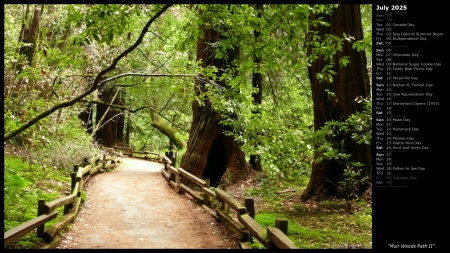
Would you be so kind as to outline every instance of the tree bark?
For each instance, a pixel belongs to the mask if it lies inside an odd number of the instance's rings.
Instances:
[[[192,106],[193,112],[193,119],[186,151],[182,158],[181,167],[198,177],[211,180],[211,186],[216,186],[219,184],[226,185],[234,183],[246,176],[249,172],[250,166],[245,160],[245,155],[238,144],[234,141],[233,137],[227,136],[223,133],[222,128],[219,124],[221,116],[212,109],[211,102],[208,98],[205,98],[204,105],[200,105],[197,101],[194,101]],[[227,53],[227,60],[215,58],[215,49],[211,45],[221,40],[221,33],[215,30],[209,29],[202,25],[204,37],[199,39],[197,43],[197,60],[202,62],[202,67],[213,66],[223,70],[230,65],[232,61],[238,57],[238,51],[237,47],[233,50],[230,49]],[[197,78],[195,91],[198,97],[205,90],[205,85]],[[226,83],[218,82],[221,86],[226,87]],[[224,72],[219,70],[218,77]]]
[[[253,104],[258,105],[262,105],[262,75],[259,71],[262,60],[260,56],[258,56],[255,51],[253,57],[253,61],[255,65],[256,65],[258,69],[253,71],[252,82],[252,87],[258,90],[252,94]],[[249,161],[255,171],[262,171],[262,167],[261,162],[260,155],[256,154],[251,154],[250,157],[250,161]],[[260,18],[262,17],[263,8],[263,4],[256,4],[255,9],[257,12],[257,17]],[[261,32],[254,30],[254,36],[255,42],[261,41]],[[260,117],[260,109],[256,109],[252,111],[254,117]]]
[[[151,126],[155,128],[163,134],[169,138],[170,142],[174,144],[178,149],[182,149],[186,147],[186,145],[185,141],[180,138],[176,136],[177,131],[179,130],[175,127],[171,126],[166,123],[162,121],[160,116],[153,112],[151,112],[152,122]]]
[[[317,60],[308,68],[311,85],[313,99],[314,121],[314,130],[316,131],[325,125],[326,122],[333,120],[341,121],[345,120],[352,114],[363,109],[361,104],[355,101],[356,96],[366,97],[370,97],[370,84],[366,67],[366,56],[364,51],[358,52],[352,48],[350,43],[344,43],[342,52],[338,52],[334,57],[335,63],[343,56],[349,56],[350,63],[344,68],[340,68],[339,64],[335,64],[333,69],[337,74],[334,78],[334,83],[321,83],[317,80],[316,73],[320,73],[322,69],[328,62],[321,57]],[[322,200],[338,194],[336,185],[343,177],[344,165],[335,161],[325,160],[313,164],[311,177],[308,185],[301,197],[302,201],[313,200]],[[323,20],[330,23],[330,26],[320,26],[316,28],[320,35],[329,34],[333,34],[340,37],[344,32],[353,36],[358,40],[362,40],[363,36],[360,13],[359,4],[342,4],[332,12],[331,16],[323,16]],[[351,154],[350,161],[360,162],[364,164],[362,175],[371,178],[371,150],[370,145],[359,145],[347,135],[343,135],[334,140],[339,142],[344,141],[343,146],[345,153]],[[336,94],[335,98],[329,99],[326,89]],[[311,14],[311,20],[316,20],[318,16]],[[361,190],[361,194],[369,186],[365,185]]]
[[[38,9],[37,4],[34,10],[33,15],[30,21],[30,25],[28,28],[24,23],[22,26],[22,30],[20,36],[21,42],[25,43],[29,43],[33,46],[24,46],[20,48],[19,53],[25,55],[28,61],[28,66],[35,66],[35,61],[36,55],[38,51],[39,45],[39,29],[40,23],[41,13]],[[19,65],[18,68],[20,74],[23,66]],[[27,4],[27,15],[29,6]],[[23,23],[27,22],[26,18]]]
[[[124,106],[121,96],[122,90],[117,91],[119,94],[114,95],[114,89],[104,87],[100,87],[101,89],[99,92],[99,100],[105,102],[104,104],[102,103],[97,104],[97,109],[96,120],[98,129],[95,133],[95,139],[100,143],[105,146],[109,147],[116,146],[121,146],[123,142],[123,133],[124,125],[123,114],[117,115],[119,112],[114,109],[109,107],[109,104],[112,104],[120,106]]]
[[[130,113],[128,112],[126,112],[127,117],[126,118],[126,126],[125,143],[126,145],[124,146],[129,146],[130,144],[130,133],[132,129],[131,124]]]
[[[39,49],[40,41],[40,26],[41,14],[44,4],[39,12],[38,5],[35,5],[32,17],[28,20],[29,13],[30,9],[30,5],[27,5],[26,10],[25,17],[22,24],[22,28],[19,37],[19,42],[23,42],[25,44],[18,51],[20,55],[24,55],[27,60],[26,66],[27,65],[32,68],[34,68],[36,64],[36,60]],[[36,85],[37,81],[33,80],[27,85],[29,90],[42,89],[44,88]],[[23,64],[20,60],[14,68],[18,68],[16,73],[20,74],[24,68]],[[22,83],[24,81],[19,79],[18,83]],[[29,24],[27,27],[27,22]],[[20,92],[24,92],[23,90]]]

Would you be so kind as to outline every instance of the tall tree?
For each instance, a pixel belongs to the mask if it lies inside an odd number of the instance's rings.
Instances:
[[[213,110],[212,106],[212,102],[206,95],[201,104],[195,99],[192,105],[193,115],[193,119],[186,151],[182,158],[181,167],[199,177],[212,180],[210,185],[225,184],[233,183],[242,178],[248,173],[250,168],[245,159],[245,155],[232,136],[224,135],[223,128],[219,123],[221,118],[220,114]],[[226,89],[227,85],[225,81],[219,81],[220,77],[225,73],[225,70],[231,68],[234,62],[239,55],[238,47],[228,48],[223,57],[216,57],[216,49],[221,40],[226,39],[218,28],[205,24],[212,21],[207,18],[213,11],[214,6],[206,6],[208,7],[200,11],[200,15],[204,19],[200,28],[203,33],[203,37],[199,38],[197,42],[197,60],[202,62],[202,68],[213,67],[218,69],[217,78],[213,85],[218,85],[222,88]],[[201,77],[196,79],[196,86],[195,93],[198,96],[207,91],[207,87],[210,82],[206,77]],[[222,24],[221,29],[225,29]]]
[[[256,66],[259,66],[253,71],[252,80],[252,87],[257,91],[252,93],[253,103],[256,105],[261,105],[262,101],[262,95],[263,91],[262,86],[262,75],[259,71],[262,60],[260,55],[256,52],[254,52],[253,57],[253,61]],[[262,170],[260,156],[255,154],[250,154],[250,163],[255,170],[260,171]],[[256,4],[254,8],[257,12],[257,18],[261,19],[263,10],[263,4]],[[261,40],[261,32],[258,30],[254,30],[253,34],[256,42],[257,41]],[[256,118],[260,116],[260,112],[259,108],[252,112]]]
[[[124,117],[123,113],[121,113],[111,108],[108,109],[108,105],[98,104],[97,107],[97,118],[96,120],[97,124],[100,124],[99,128],[95,134],[96,140],[106,146],[111,147],[115,145],[122,146],[124,141],[123,139],[124,121]],[[103,87],[99,95],[100,101],[117,105],[124,105],[123,97],[124,93],[122,90],[114,92],[114,90]]]
[[[39,29],[41,17],[44,8],[43,4],[40,11],[38,8],[38,5],[35,5],[32,16],[29,20],[29,10],[30,6],[28,3],[26,9],[25,17],[23,21],[22,28],[20,35],[19,41],[24,43],[24,46],[20,47],[19,54],[23,54],[27,58],[29,66],[35,66],[36,55],[39,49],[39,43],[40,37],[39,35],[40,29]],[[21,72],[23,66],[19,65],[18,68],[18,72]]]
[[[317,131],[328,122],[333,120],[340,121],[346,120],[350,115],[363,110],[363,104],[357,101],[359,97],[370,97],[370,83],[367,72],[365,52],[353,49],[351,43],[344,43],[341,50],[332,56],[327,58],[325,54],[319,54],[317,58],[308,69],[312,92],[314,113],[314,130]],[[332,38],[325,35],[331,34],[339,37],[346,34],[355,40],[363,40],[363,34],[359,4],[341,4],[329,15],[311,13],[310,18],[311,23],[320,20],[329,23],[329,26],[321,25],[312,25],[312,31],[317,32],[323,43],[332,42]],[[301,197],[302,201],[313,200],[319,200],[338,195],[338,182],[344,179],[344,170],[346,165],[334,160],[325,160],[313,164],[311,177],[308,185]],[[344,150],[346,154],[351,154],[350,160],[354,162],[360,162],[364,164],[361,176],[371,177],[371,154],[370,145],[358,145],[349,134],[343,133],[335,136],[334,143],[340,143],[340,148]],[[320,80],[324,71],[332,70],[337,74],[331,78]],[[348,56],[350,63],[345,68],[336,63],[344,56]],[[313,54],[314,48],[311,44],[308,50],[309,56]],[[369,186],[365,185],[361,190]],[[315,154],[317,159],[319,154]]]

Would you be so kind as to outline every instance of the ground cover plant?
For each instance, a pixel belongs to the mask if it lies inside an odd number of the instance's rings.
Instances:
[[[299,180],[273,180],[260,174],[256,174],[226,189],[242,203],[245,197],[252,197],[255,202],[255,220],[264,227],[274,226],[276,218],[288,219],[288,236],[299,249],[372,249],[372,205],[370,191],[362,197],[352,200],[350,209],[345,199],[333,199],[317,202],[313,201],[305,202],[300,201],[301,192],[306,188],[308,180],[306,176]],[[257,249],[265,249],[254,237],[250,247]]]

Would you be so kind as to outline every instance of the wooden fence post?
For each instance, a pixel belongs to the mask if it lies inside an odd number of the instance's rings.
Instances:
[[[169,151],[169,157],[172,163],[172,166],[175,167],[176,167],[177,153],[173,151]]]
[[[210,196],[207,194],[205,194],[205,202],[206,206],[207,206],[211,207],[212,205]],[[209,189],[210,187],[210,179],[205,179],[206,186],[205,187]]]
[[[76,181],[76,177],[79,167],[79,166],[77,163],[74,167],[73,171],[70,176],[71,176],[71,189],[69,195],[72,194],[74,189],[75,189]],[[64,215],[69,213],[70,209],[73,207],[73,203],[69,203],[69,204],[64,205],[64,209],[63,213]]]
[[[254,203],[254,199],[249,197],[245,197],[245,201],[244,204],[246,208],[248,215],[253,219],[255,219],[255,212]],[[248,241],[253,243],[254,240],[250,234],[248,234]]]
[[[168,171],[167,170],[168,168],[167,167],[167,161],[164,159],[163,158],[164,164],[164,170]],[[168,153],[167,150],[164,154],[164,156],[168,157]]]
[[[288,220],[286,219],[276,218],[275,223],[275,227],[276,227],[282,231],[285,235],[288,235]]]
[[[249,197],[245,197],[245,205],[247,212],[251,218],[255,219],[255,214],[254,203],[254,199]]]
[[[169,155],[168,157],[170,158],[171,162],[171,166],[175,168],[176,168],[176,152],[172,151],[169,151]],[[175,175],[171,174],[170,175],[170,180],[177,182],[176,181]]]
[[[76,180],[76,175],[78,172],[79,166],[77,163],[75,166],[74,164],[73,172],[71,174],[71,194],[73,190],[75,188]]]
[[[106,154],[103,154],[102,165],[102,170],[105,171],[106,161],[105,162],[106,156]]]
[[[222,203],[222,207],[221,205],[222,210],[226,213],[228,213],[230,208],[226,203],[225,201],[221,201]],[[224,185],[219,185],[219,189],[220,189],[226,192],[226,186]]]
[[[38,202],[38,211],[37,216],[39,217],[41,215],[46,214],[45,200],[43,199],[39,199]],[[40,225],[42,226],[37,227],[37,236],[41,238],[45,237],[44,236],[45,224]]]

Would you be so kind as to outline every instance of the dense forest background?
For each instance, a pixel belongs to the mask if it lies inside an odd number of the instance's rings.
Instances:
[[[64,194],[63,186],[70,182],[69,175],[74,164],[85,162],[91,157],[104,152],[105,147],[123,146],[163,153],[170,150],[178,153],[178,165],[202,178],[211,178],[213,186],[234,184],[256,171],[259,192],[267,196],[283,187],[301,187],[300,202],[313,201],[343,201],[345,210],[356,211],[353,205],[371,193],[371,136],[372,120],[371,97],[371,5],[246,4],[164,5],[122,4],[72,4],[68,5],[4,4],[4,167],[5,231],[35,216],[35,204],[39,198],[51,199]],[[27,247],[27,241],[21,241],[21,247]]]

